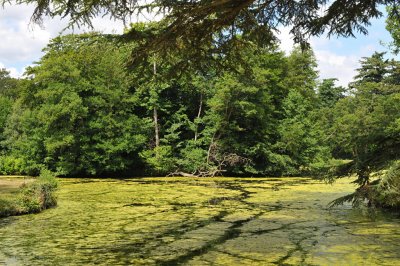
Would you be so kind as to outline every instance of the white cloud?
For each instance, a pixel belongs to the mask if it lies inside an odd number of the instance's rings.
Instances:
[[[41,51],[48,43],[50,39],[56,37],[62,32],[63,34],[72,33],[80,33],[91,30],[87,27],[64,30],[68,23],[67,19],[54,18],[52,19],[48,18],[44,19],[42,27],[31,22],[31,16],[34,10],[34,6],[24,5],[6,5],[3,10],[0,7],[0,61],[3,67],[7,68],[13,76],[21,76],[27,66],[38,60],[43,55]],[[107,16],[103,18],[95,18],[92,23],[97,31],[108,33],[121,33],[123,29],[122,23],[110,20]]]
[[[0,69],[5,68],[10,72],[10,76],[14,78],[18,78],[18,77],[22,76],[23,72],[19,72],[16,68],[12,67],[10,68],[6,68],[6,67],[1,61],[0,64]]]
[[[30,16],[33,12],[33,8],[28,6],[6,6],[4,10],[0,9],[0,36],[1,40],[0,45],[0,61],[10,71],[12,76],[21,76],[25,67],[40,58],[42,49],[47,43],[51,37],[51,33],[32,24],[30,24]]]
[[[277,35],[280,41],[280,46],[281,50],[285,52],[287,54],[289,54],[292,50],[294,43],[293,39],[290,33],[290,28],[286,27],[282,27],[280,28],[279,29],[279,33],[277,33]]]
[[[355,56],[346,56],[338,55],[332,51],[326,50],[315,50],[315,55],[317,59],[318,63],[318,67],[320,72],[320,79],[333,78],[337,78],[338,80],[337,85],[347,86],[349,82],[351,82],[356,73],[355,69],[359,67],[359,57]]]
[[[369,56],[376,50],[378,49],[377,45],[370,40],[354,51],[354,47],[353,40],[332,38],[330,39],[322,37],[314,37],[309,40],[315,54],[318,64],[318,70],[320,75],[320,79],[334,78],[338,79],[337,85],[347,86],[349,82],[351,82],[356,74],[356,69],[360,66],[359,61],[362,57]],[[279,28],[280,32],[278,36],[281,42],[280,47],[286,54],[290,53],[294,44],[293,40],[289,32],[290,28]]]

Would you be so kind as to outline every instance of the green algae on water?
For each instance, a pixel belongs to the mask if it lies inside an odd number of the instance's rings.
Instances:
[[[400,259],[400,231],[397,218],[382,216],[374,221],[344,206],[329,210],[325,206],[332,200],[351,191],[355,188],[345,180],[329,185],[310,179],[290,178],[277,179],[257,178],[202,178],[198,179],[178,178],[143,178],[126,180],[106,179],[61,179],[58,195],[58,207],[36,215],[0,219],[0,265],[93,265],[307,265],[359,265],[366,261],[369,265],[395,265]]]

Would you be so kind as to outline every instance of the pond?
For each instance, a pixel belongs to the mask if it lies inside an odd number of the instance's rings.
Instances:
[[[326,206],[330,201],[355,189],[346,179],[330,185],[307,178],[244,178],[240,179],[230,178],[197,179],[187,178],[141,178],[120,180],[112,179],[61,179],[60,184],[58,207],[39,214],[0,219],[0,265],[169,265],[376,265],[398,265],[400,261],[400,223],[399,217],[377,213],[373,218],[345,205],[329,211]]]

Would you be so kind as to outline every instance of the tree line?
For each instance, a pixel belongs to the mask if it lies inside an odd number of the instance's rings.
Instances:
[[[114,36],[95,33],[86,34],[61,36],[52,40],[44,50],[45,54],[35,65],[26,69],[25,79],[12,79],[4,68],[0,73],[0,173],[5,174],[20,174],[37,175],[41,169],[48,169],[60,176],[123,176],[146,175],[159,176],[174,175],[197,176],[283,176],[316,175],[332,178],[354,174],[359,187],[355,193],[336,202],[351,201],[355,204],[368,200],[369,204],[384,206],[398,206],[400,201],[399,155],[400,150],[400,61],[386,59],[384,53],[374,53],[371,57],[363,58],[357,75],[348,88],[337,86],[334,79],[319,80],[316,61],[312,50],[295,47],[288,56],[279,49],[277,43],[261,46],[238,36],[235,48],[226,53],[206,47],[204,56],[200,61],[195,57],[191,60],[178,52],[170,52],[167,56],[155,53],[136,67],[127,67],[127,60],[138,43],[124,42]],[[136,23],[135,30],[147,29],[148,25]]]

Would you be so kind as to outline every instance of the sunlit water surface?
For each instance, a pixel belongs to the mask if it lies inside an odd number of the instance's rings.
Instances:
[[[105,179],[60,179],[59,203],[58,207],[39,214],[0,219],[0,265],[154,265],[341,265],[400,265],[400,220],[394,215],[376,213],[373,218],[360,211],[355,211],[345,206],[331,210],[326,209],[327,202],[352,191],[354,187],[346,180],[330,185],[309,179],[286,178],[282,179],[242,179],[224,178],[212,179],[164,178],[121,180]]]

